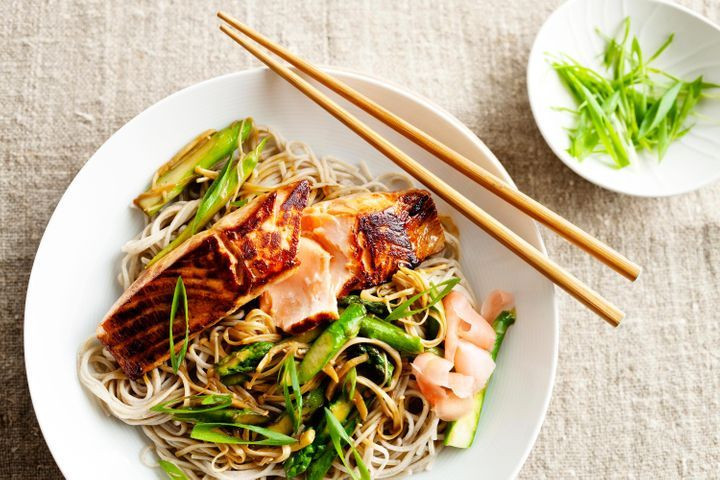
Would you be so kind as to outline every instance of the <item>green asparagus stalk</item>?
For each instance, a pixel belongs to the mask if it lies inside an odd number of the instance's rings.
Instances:
[[[237,168],[237,164],[230,159],[219,175],[213,182],[201,201],[195,216],[188,226],[169,244],[158,253],[147,265],[149,267],[203,228],[213,217],[235,195],[240,187],[250,175],[259,161],[266,139],[262,140],[254,150],[245,155],[240,161],[240,169]]]
[[[309,417],[311,415],[324,404],[325,400],[323,389],[317,388],[307,393],[303,396],[303,403],[302,414],[304,419]],[[289,435],[293,432],[293,422],[288,412],[283,412],[277,420],[267,428],[270,430]]]
[[[306,480],[320,480],[324,479],[333,462],[337,457],[337,453],[330,443],[328,443],[323,451],[318,451],[314,457],[310,465],[307,470]],[[344,429],[349,436],[354,430],[357,422],[357,418],[351,418],[344,423]]]
[[[363,336],[383,341],[398,350],[405,353],[418,354],[423,352],[424,348],[419,337],[411,335],[394,325],[371,316],[365,316],[362,320],[360,326],[360,334]]]
[[[366,311],[362,305],[356,304],[352,304],[343,312],[339,319],[331,323],[329,327],[315,340],[303,359],[298,369],[298,378],[301,385],[308,382],[319,372],[323,369],[328,362],[340,349],[347,341],[357,336],[362,319],[365,317]]]
[[[273,343],[269,342],[256,342],[240,349],[221,359],[215,366],[217,374],[222,377],[234,374],[250,372],[254,370],[262,359],[268,352],[273,347]]]
[[[322,455],[327,450],[332,448],[328,427],[323,419],[316,430],[316,436],[313,442],[309,445],[295,452],[285,461],[284,466],[287,478],[292,478],[305,472],[314,461]],[[334,417],[341,422],[345,422],[352,411],[353,404],[343,396],[342,396],[330,404],[329,409]]]
[[[376,316],[382,318],[389,314],[387,307],[384,303],[364,300],[358,295],[348,295],[339,299],[338,300],[338,306],[345,308],[354,303],[362,304],[366,309],[368,313]]]
[[[361,343],[354,346],[357,355],[368,354],[368,361],[363,363],[359,367],[365,376],[372,378],[379,386],[383,386],[391,380],[395,368],[393,364],[389,359],[385,351],[373,345],[365,343]]]
[[[468,448],[471,446],[475,436],[483,405],[487,386],[475,396],[473,410],[469,412],[464,416],[457,420],[450,423],[446,431],[444,442],[445,445],[460,448]],[[508,327],[514,323],[516,319],[515,310],[501,312],[493,323],[493,327],[496,333],[496,340],[490,355],[495,361],[501,345],[504,339]]]
[[[249,118],[242,121],[237,121],[205,138],[197,138],[158,170],[157,178],[149,189],[134,200],[135,204],[150,216],[155,214],[169,201],[179,195],[192,180],[197,177],[196,168],[210,168],[224,158],[231,154],[238,147],[238,136],[241,144],[248,138],[252,129],[252,120]]]

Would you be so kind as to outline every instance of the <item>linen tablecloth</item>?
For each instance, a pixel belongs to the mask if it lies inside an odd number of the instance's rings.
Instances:
[[[144,2],[3,0],[0,24],[0,162],[0,374],[0,478],[62,478],[37,426],[27,389],[21,348],[24,296],[33,257],[47,221],[65,188],[92,153],[117,129],[148,106],[179,89],[208,78],[257,64],[217,31],[216,9],[226,9],[316,63],[352,68],[407,86],[445,107],[473,130],[497,154],[520,188],[645,266],[644,276],[632,286],[552,234],[545,237],[550,255],[626,309],[629,317],[615,332],[562,292],[558,294],[561,329],[557,378],[548,414],[536,444],[519,478],[717,478],[720,470],[720,327],[718,323],[720,270],[720,183],[671,199],[636,199],[605,191],[577,177],[553,156],[533,122],[527,99],[525,69],[532,40],[543,21],[560,2],[555,0],[428,1],[310,1]],[[720,22],[720,1],[686,0],[682,3]]]

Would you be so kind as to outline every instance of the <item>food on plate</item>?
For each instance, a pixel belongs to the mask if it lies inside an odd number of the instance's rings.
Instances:
[[[444,445],[467,449],[472,443],[500,344],[515,318],[512,294],[495,290],[479,305],[460,270],[458,232],[444,229],[432,197],[402,174],[371,175],[363,165],[354,166],[332,157],[318,158],[303,142],[286,142],[276,133],[245,118],[217,132],[204,132],[154,173],[150,187],[135,200],[147,222],[137,237],[124,244],[119,279],[124,292],[101,321],[96,335],[83,345],[78,360],[79,378],[110,415],[143,429],[163,470],[172,478],[387,478],[427,469]]]
[[[297,333],[311,328],[325,320],[338,318],[337,299],[351,292],[383,283],[395,273],[400,265],[415,267],[429,256],[441,250],[444,245],[444,235],[430,193],[420,190],[407,190],[399,192],[379,192],[359,193],[317,203],[302,213],[302,243],[298,255],[302,267],[284,280],[266,289],[261,298],[261,308],[283,325],[277,325],[288,333]],[[309,295],[300,295],[304,289]]]
[[[568,130],[570,142],[568,153],[580,160],[594,154],[605,154],[611,158],[613,167],[622,168],[630,165],[635,153],[644,150],[656,152],[659,161],[663,158],[670,144],[688,133],[696,121],[694,117],[696,105],[707,96],[706,90],[720,87],[705,80],[702,75],[692,80],[683,80],[654,66],[654,62],[672,43],[675,34],[670,34],[665,42],[649,55],[641,49],[638,38],[630,35],[630,19],[626,18],[622,25],[619,39],[608,37],[600,33],[607,43],[601,57],[605,71],[599,71],[581,64],[566,55],[550,57],[551,64],[577,104],[577,110],[569,110],[575,116],[575,125]]]
[[[97,336],[113,355],[129,378],[136,379],[169,358],[167,326],[174,286],[177,278],[182,278],[189,298],[190,335],[194,336],[257,296],[260,291],[292,274],[297,267],[297,248],[300,231],[300,218],[309,193],[309,183],[303,180],[259,196],[243,207],[225,216],[208,230],[195,234],[159,261],[145,269],[117,301],[98,328]],[[176,333],[181,334],[182,326],[177,324]]]

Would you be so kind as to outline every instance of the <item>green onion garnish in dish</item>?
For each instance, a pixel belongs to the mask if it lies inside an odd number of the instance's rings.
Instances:
[[[260,426],[229,423],[197,423],[191,432],[191,438],[208,442],[222,444],[264,445],[269,446],[278,446],[287,445],[297,442],[294,438],[286,435]],[[259,434],[266,438],[258,440],[244,440],[236,436],[228,434],[222,431],[221,428],[242,429],[251,431]]]
[[[444,298],[460,281],[458,277],[454,277],[441,282],[436,285],[432,285],[427,289],[419,293],[414,295],[393,309],[384,321],[393,321],[401,318],[405,318],[424,311],[432,307]],[[427,305],[419,309],[411,310],[412,305],[419,299],[426,294],[430,294],[430,300]],[[438,287],[443,287],[440,291],[437,290]]]
[[[153,411],[172,415],[174,420],[195,423],[217,423],[250,424],[254,425],[268,422],[268,417],[247,409],[232,408],[232,394],[209,394],[207,395],[195,395],[178,398],[155,405],[150,409]],[[174,408],[169,406],[189,399],[193,405]]]
[[[240,199],[242,200],[239,200],[231,202],[230,203],[229,205],[234,208],[240,208],[247,204],[249,200],[245,199]]]
[[[294,432],[298,431],[302,423],[303,399],[300,387],[295,360],[293,355],[288,355],[285,360],[281,371],[280,378],[286,409],[293,424]],[[292,388],[292,396],[290,391]]]
[[[229,394],[212,394],[208,395],[195,395],[173,399],[156,405],[150,408],[152,411],[170,414],[190,414],[208,412],[219,410],[229,407],[232,403],[232,396]],[[168,406],[186,400],[190,400],[200,404],[197,406],[193,406],[174,408]]]
[[[189,336],[189,319],[187,293],[181,276],[178,276],[173,296],[170,315],[169,330],[169,345],[171,365],[174,373],[177,373],[180,365],[184,359],[187,352]],[[173,332],[176,314],[181,298],[183,303],[183,308],[185,319],[185,336],[182,348],[177,355],[175,351],[174,334]]]
[[[344,380],[343,384],[345,389],[346,389],[347,393],[349,399],[353,399],[355,395],[357,380],[357,371],[356,367],[352,367],[348,372]]]
[[[357,450],[351,438],[341,423],[328,408],[325,408],[325,415],[326,423],[331,440],[337,454],[353,479],[354,480],[358,478],[351,467],[348,463],[342,450],[341,440],[349,445],[360,473],[361,480],[370,480],[370,474],[368,469]]]
[[[620,40],[607,37],[598,31],[606,40],[606,47],[602,56],[605,72],[600,72],[583,65],[566,55],[552,56],[550,60],[552,66],[577,103],[577,110],[558,108],[575,114],[575,125],[568,130],[570,142],[568,153],[581,161],[590,155],[605,154],[612,158],[612,167],[623,168],[629,165],[635,153],[645,150],[656,152],[659,161],[663,158],[670,144],[688,133],[694,125],[688,121],[699,101],[706,96],[705,90],[720,87],[718,84],[704,82],[702,75],[690,81],[683,80],[653,66],[653,62],[669,47],[674,38],[673,34],[649,57],[644,56],[637,37],[630,35],[630,18],[625,18]]]
[[[187,480],[187,476],[183,473],[181,469],[171,462],[164,460],[160,460],[159,465],[165,472],[168,476],[170,480]]]

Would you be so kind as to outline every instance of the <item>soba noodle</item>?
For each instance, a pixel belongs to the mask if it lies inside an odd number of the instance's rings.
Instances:
[[[174,463],[191,479],[255,479],[285,477],[282,464],[291,453],[313,441],[308,432],[300,435],[298,444],[281,446],[232,445],[208,443],[190,438],[191,424],[174,420],[170,415],[150,410],[157,403],[203,393],[233,393],[233,407],[250,409],[274,417],[285,410],[282,393],[278,388],[276,379],[284,359],[290,355],[301,360],[310,344],[293,341],[278,342],[283,338],[268,314],[247,305],[191,340],[184,362],[176,376],[168,365],[156,368],[137,381],[129,380],[106,349],[93,337],[82,346],[77,363],[80,381],[98,400],[107,413],[130,425],[139,425],[151,443],[149,447],[159,458]],[[360,343],[370,343],[385,351],[395,365],[394,373],[388,385],[380,386],[364,376],[357,376],[357,388],[373,395],[368,399],[356,394],[355,399],[361,418],[351,437],[374,478],[390,478],[429,468],[442,445],[444,423],[431,410],[410,374],[410,365],[392,347],[376,339],[357,337],[346,344],[324,371],[341,382],[351,367],[368,358],[354,357],[348,347]],[[257,167],[238,193],[237,199],[247,199],[300,179],[309,179],[312,185],[310,203],[358,192],[397,190],[413,186],[408,176],[396,173],[373,176],[364,164],[355,166],[333,157],[318,158],[306,144],[298,141],[285,142],[278,134],[266,128],[257,128],[245,148],[253,148],[263,136],[271,138]],[[202,169],[200,178],[175,201],[169,204],[145,226],[138,236],[125,244],[118,279],[124,290],[136,279],[146,264],[182,230],[194,216],[199,200],[216,172]],[[362,299],[384,302],[389,309],[433,284],[457,275],[465,283],[458,261],[459,240],[446,229],[446,249],[412,270],[402,267],[388,283],[361,292]],[[214,363],[240,346],[259,341],[276,342],[244,385],[225,386],[214,372]],[[406,331],[420,337],[427,348],[441,344],[445,334],[445,319],[441,306],[403,320]],[[327,475],[334,479],[348,477],[347,471],[338,458]],[[433,337],[428,337],[426,323],[428,315],[433,315],[441,326]],[[303,393],[319,386],[318,378],[302,386]],[[147,451],[141,456],[150,467],[155,465]],[[339,385],[331,381],[326,393],[331,393]],[[229,205],[217,218],[233,208]],[[348,451],[347,460],[352,464],[353,458]]]

